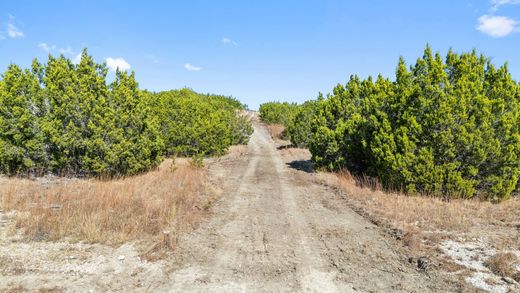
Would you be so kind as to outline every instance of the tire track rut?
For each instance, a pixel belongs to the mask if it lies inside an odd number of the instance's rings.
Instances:
[[[417,271],[395,252],[378,228],[346,206],[339,196],[324,186],[317,184],[310,174],[289,168],[285,157],[278,151],[265,126],[255,123],[247,154],[237,160],[223,160],[210,165],[210,176],[221,183],[224,194],[221,199],[214,207],[214,215],[194,232],[180,239],[172,272],[164,283],[154,290],[162,291],[247,292],[253,291],[268,292],[304,291],[309,292],[414,292],[449,291],[449,284],[445,280],[432,277]]]

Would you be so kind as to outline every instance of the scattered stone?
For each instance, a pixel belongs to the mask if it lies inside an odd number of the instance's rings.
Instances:
[[[62,206],[59,204],[51,204],[49,207],[52,209],[57,210],[57,209],[61,209]]]
[[[502,277],[502,280],[507,283],[509,284],[513,284],[516,283],[515,280],[509,277]]]
[[[119,257],[118,255],[118,260],[123,261],[125,260],[125,256],[124,255],[120,255]]]
[[[417,268],[421,270],[426,271],[430,266],[430,262],[428,258],[424,257],[419,257],[417,261]]]

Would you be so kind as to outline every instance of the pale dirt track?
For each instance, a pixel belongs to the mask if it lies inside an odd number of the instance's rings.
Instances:
[[[318,183],[311,174],[290,167],[292,158],[277,149],[265,126],[257,123],[248,147],[247,155],[234,160],[223,160],[210,166],[210,176],[222,186],[224,193],[220,202],[215,205],[213,216],[194,232],[179,240],[175,264],[167,279],[151,287],[155,291],[196,291],[241,292],[258,291],[269,292],[292,291],[325,292],[445,292],[454,290],[448,282],[439,277],[419,271],[402,256],[395,252],[395,240],[390,239],[375,226],[349,208],[341,197],[332,190]]]
[[[407,256],[397,252],[400,244],[382,230],[350,209],[341,194],[323,184],[315,174],[301,170],[309,156],[307,151],[291,149],[279,150],[262,124],[254,123],[255,131],[244,153],[240,155],[230,154],[219,159],[213,159],[207,164],[211,184],[223,192],[213,207],[211,216],[200,224],[194,231],[178,239],[177,248],[173,254],[159,261],[147,262],[141,258],[131,242],[117,248],[98,244],[34,242],[24,242],[22,238],[8,236],[6,215],[0,214],[0,292],[37,292],[43,290],[74,292],[333,292],[449,292],[458,291],[455,284],[434,270],[418,271],[415,265],[408,262]]]

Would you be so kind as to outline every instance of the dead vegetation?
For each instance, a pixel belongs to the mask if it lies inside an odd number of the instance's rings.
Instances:
[[[318,177],[331,186],[336,186],[346,194],[346,198],[350,206],[360,214],[377,225],[384,228],[397,239],[401,242],[407,253],[415,257],[426,256],[431,259],[447,272],[456,272],[463,280],[472,275],[472,269],[456,263],[461,261],[452,259],[444,253],[441,248],[445,241],[454,241],[464,247],[473,247],[484,250],[497,251],[489,258],[476,252],[473,261],[481,263],[494,274],[498,276],[520,281],[519,263],[517,256],[509,251],[520,250],[520,202],[517,197],[497,204],[486,201],[457,199],[447,200],[434,197],[405,195],[399,192],[384,191],[376,179],[361,177],[354,177],[347,170],[336,174],[326,173],[318,173]],[[502,285],[513,283],[493,278]]]
[[[415,196],[405,195],[399,192],[392,192],[384,191],[381,186],[376,180],[369,178],[356,178],[347,171],[336,174],[321,173],[320,176],[330,184],[339,186],[348,196],[349,202],[360,212],[364,213],[373,221],[383,223],[394,229],[398,229],[402,235],[413,234],[418,234],[425,240],[440,240],[444,238],[452,238],[459,235],[468,238],[484,236],[493,238],[494,248],[500,249],[510,246],[518,247],[520,240],[517,229],[520,225],[520,201],[516,198],[497,204],[486,201],[457,199],[445,200],[441,198],[425,196]],[[502,234],[505,230],[507,234]]]
[[[0,186],[0,196],[1,209],[5,212],[14,211],[13,223],[16,231],[22,231],[27,240],[51,240],[66,239],[72,241],[84,241],[92,243],[120,244],[130,240],[147,240],[164,243],[171,247],[172,243],[169,238],[192,229],[207,211],[213,199],[212,192],[206,184],[206,171],[184,161],[175,163],[171,160],[167,160],[156,170],[145,174],[111,181],[68,179],[5,179]]]
[[[47,288],[45,287],[39,288],[36,290],[30,290],[25,287],[21,285],[13,285],[3,289],[6,290],[1,292],[10,293],[23,293],[27,292],[46,293],[58,293],[63,292],[65,291],[60,288],[55,286]]]
[[[267,127],[272,139],[275,140],[283,140],[284,138],[283,136],[285,128],[283,125],[277,124],[268,124]]]
[[[514,253],[508,252],[506,253],[498,253],[491,257],[487,259],[483,264],[495,274],[502,277],[507,277],[512,279],[516,281],[520,281],[520,272],[516,269],[519,264],[519,259]]]

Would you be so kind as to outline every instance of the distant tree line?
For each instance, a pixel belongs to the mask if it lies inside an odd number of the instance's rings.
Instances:
[[[408,67],[402,57],[399,61],[394,81],[383,77],[361,79],[357,76],[352,76],[346,85],[338,84],[330,95],[300,105],[287,116],[294,117],[285,123],[289,137],[296,145],[307,146],[312,154],[312,159],[317,167],[332,170],[348,169],[352,172],[379,178],[386,187],[437,196],[447,196],[468,198],[478,196],[494,200],[506,199],[519,190],[520,158],[520,86],[510,75],[507,64],[496,68],[487,57],[474,52],[458,54],[450,50],[444,59],[439,53],[433,54],[429,45],[414,65]]]
[[[160,122],[160,128],[161,136],[166,144],[165,151],[167,155],[176,155],[191,156],[195,155],[204,156],[223,155],[230,145],[247,144],[250,135],[253,131],[251,124],[245,117],[239,115],[238,110],[243,110],[244,106],[238,100],[228,97],[216,95],[202,95],[186,89],[162,92],[155,95],[156,105],[152,108],[157,109],[157,116],[162,118]]]
[[[230,145],[246,143],[252,131],[251,124],[238,115],[238,111],[246,107],[235,99],[223,96],[199,94],[187,89],[158,93],[139,90],[134,73],[117,71],[113,82],[107,83],[107,68],[105,64],[96,64],[84,49],[79,65],[64,57],[50,57],[45,65],[34,60],[30,69],[22,69],[12,63],[0,78],[0,173],[11,175],[27,173],[40,174],[51,173],[65,175],[95,176],[100,175],[130,175],[145,171],[158,165],[164,157],[170,155],[221,155]]]
[[[291,121],[292,117],[299,106],[295,103],[281,102],[266,102],[268,103],[261,104],[259,108],[259,112],[260,118],[263,122],[271,124],[276,124],[287,125]]]

